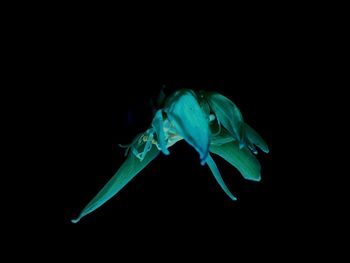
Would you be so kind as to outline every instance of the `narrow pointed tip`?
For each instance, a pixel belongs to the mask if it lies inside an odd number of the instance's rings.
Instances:
[[[233,201],[237,201],[237,198],[233,196],[230,196],[230,197]]]
[[[80,221],[80,217],[76,219],[72,219],[71,222],[74,223],[74,224],[79,222]]]
[[[234,201],[237,201],[237,198],[229,191],[225,193]]]
[[[237,198],[230,192],[226,192],[226,194],[232,199],[230,200],[237,201]]]

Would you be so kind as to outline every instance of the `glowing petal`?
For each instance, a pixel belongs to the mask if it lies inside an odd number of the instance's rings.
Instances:
[[[181,90],[172,95],[167,102],[165,110],[167,117],[174,126],[177,133],[182,137],[193,147],[199,152],[202,166],[206,161],[208,155],[211,135],[210,136],[210,131],[208,121],[206,118],[197,101],[196,95],[190,90]]]
[[[200,96],[199,101],[200,108],[201,108],[207,119],[208,120],[209,120],[210,110],[210,108],[206,99],[204,99],[204,96],[202,91],[199,96]]]
[[[149,152],[146,154],[145,158],[141,161],[132,153],[130,153],[125,161],[113,177],[109,181],[100,191],[88,204],[83,210],[80,214],[77,219],[71,221],[76,224],[81,218],[97,209],[115,195],[135,176],[157,156],[160,151],[153,145]]]
[[[248,124],[244,123],[244,127],[246,135],[247,140],[253,144],[259,147],[260,149],[266,153],[270,152],[269,151],[269,149],[266,143],[260,135],[251,127]]]
[[[244,178],[249,180],[260,181],[261,178],[260,173],[260,163],[250,151],[249,149],[245,148],[240,149],[238,142],[234,141],[220,145],[211,144],[210,151],[220,156],[232,165],[237,168]]]
[[[220,131],[215,133],[213,136],[212,134],[211,145],[221,145],[232,141],[236,141],[226,129],[222,128],[220,128],[218,124],[211,125],[213,126],[213,130],[217,131],[218,130]]]
[[[240,142],[242,147],[244,143],[243,133],[242,128],[243,118],[241,113],[237,106],[230,100],[224,96],[218,93],[211,92],[207,94],[207,100],[212,110],[215,114],[217,118],[222,125],[224,127],[228,130],[232,137]]]
[[[152,123],[152,125],[154,128],[157,134],[157,141],[159,146],[161,150],[165,155],[169,155],[169,152],[166,145],[166,139],[164,131],[164,127],[163,123],[164,123],[163,119],[162,110],[158,110],[156,113]]]
[[[213,174],[215,178],[219,184],[228,196],[233,200],[237,200],[229,190],[224,182],[218,169],[215,162],[214,161],[210,155],[209,153],[207,160],[207,163]]]

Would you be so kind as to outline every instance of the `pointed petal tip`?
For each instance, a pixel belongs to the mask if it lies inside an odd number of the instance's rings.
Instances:
[[[231,194],[231,195],[228,196],[230,197],[232,201],[237,201],[237,198]]]
[[[234,201],[238,200],[237,199],[230,191],[227,187],[223,180],[219,171],[217,167],[215,162],[209,154],[208,156],[208,161],[207,163],[215,178],[221,187],[228,196]]]
[[[250,178],[251,181],[260,182],[261,180],[261,176],[259,175],[258,177],[252,178],[254,177]]]
[[[71,222],[72,223],[76,224],[77,223],[80,221],[80,217],[76,219],[72,219]]]

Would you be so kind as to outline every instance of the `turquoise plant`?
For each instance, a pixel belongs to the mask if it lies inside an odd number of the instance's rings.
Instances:
[[[162,152],[162,154],[169,155],[169,148],[180,140],[184,140],[196,150],[199,154],[201,165],[208,165],[218,183],[224,191],[233,201],[237,199],[227,188],[213,159],[211,153],[219,155],[237,169],[245,179],[257,181],[261,180],[260,171],[260,164],[254,155],[257,151],[256,146],[266,153],[270,152],[268,146],[258,133],[245,122],[239,109],[231,100],[216,92],[195,91],[188,89],[182,89],[163,99],[163,107],[156,112],[149,129],[137,135],[130,145],[126,146],[126,159],[117,172],[87,205],[73,222],[78,222],[81,218],[95,210],[119,192],[125,185]]]

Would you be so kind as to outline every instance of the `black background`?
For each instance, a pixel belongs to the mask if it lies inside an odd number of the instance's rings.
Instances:
[[[139,257],[138,251],[145,250],[145,254],[152,257],[162,250],[169,256],[180,256],[187,251],[203,254],[210,252],[228,254],[238,251],[235,246],[256,250],[263,246],[266,251],[282,250],[289,254],[310,249],[308,244],[324,234],[316,223],[330,205],[325,198],[320,202],[322,191],[318,186],[322,180],[310,164],[313,157],[310,153],[318,139],[309,127],[316,121],[314,113],[316,109],[309,106],[311,101],[318,99],[314,80],[321,77],[314,65],[319,60],[317,46],[310,40],[315,32],[310,24],[300,24],[281,15],[264,19],[224,19],[221,26],[214,26],[209,22],[198,25],[179,24],[159,26],[161,19],[145,24],[139,22],[131,26],[131,22],[100,16],[86,20],[80,18],[60,28],[53,49],[55,65],[51,70],[50,84],[55,87],[50,91],[48,103],[55,106],[54,117],[59,120],[53,126],[57,134],[54,145],[57,155],[51,161],[58,190],[54,195],[58,224],[48,223],[48,235],[57,239],[63,254],[73,250],[78,257],[97,251]],[[197,153],[183,141],[170,148],[170,156],[161,155],[139,174],[115,197],[76,224],[70,222],[112,176],[124,160],[124,150],[117,145],[130,143],[136,134],[147,129],[152,119],[151,101],[164,85],[167,93],[183,88],[217,91],[234,101],[241,111],[246,121],[258,131],[269,145],[270,153],[257,155],[262,167],[262,180],[258,182],[245,181],[235,168],[219,158],[214,157],[225,181],[239,201],[232,202],[217,184],[208,168],[200,165]]]
[[[68,115],[62,131],[65,147],[60,163],[64,168],[60,175],[63,180],[63,190],[60,194],[62,227],[67,231],[67,235],[79,240],[97,230],[98,235],[115,235],[115,242],[124,243],[126,238],[140,239],[147,243],[150,236],[166,240],[179,236],[186,244],[192,237],[197,242],[213,242],[207,236],[241,236],[246,237],[257,234],[261,238],[276,235],[276,239],[292,234],[302,225],[309,223],[312,206],[308,195],[309,179],[304,169],[299,170],[299,166],[302,161],[301,154],[295,155],[296,140],[290,139],[294,132],[300,132],[290,123],[295,123],[295,111],[291,112],[288,101],[295,91],[291,79],[285,80],[284,77],[291,78],[279,64],[266,58],[268,70],[261,69],[255,70],[247,66],[246,70],[233,68],[230,74],[207,75],[206,68],[193,68],[184,62],[185,66],[190,71],[189,75],[196,74],[193,78],[186,76],[180,79],[174,67],[169,68],[174,76],[166,80],[161,73],[155,74],[144,65],[146,71],[151,77],[132,73],[130,77],[120,76],[117,72],[108,74],[97,66],[97,61],[90,62],[92,69],[85,65],[77,71],[67,85],[72,86],[72,91],[67,91],[68,98],[61,107]],[[266,140],[270,148],[270,154],[259,153],[258,157],[262,166],[262,181],[258,183],[244,180],[236,170],[220,158],[215,158],[222,174],[229,187],[238,198],[238,202],[232,202],[218,186],[209,169],[200,165],[197,153],[185,143],[181,142],[172,147],[170,156],[161,155],[127,185],[117,196],[73,226],[70,222],[115,172],[124,160],[124,149],[118,148],[118,143],[125,144],[129,143],[137,133],[146,130],[152,119],[152,113],[149,102],[164,84],[167,92],[181,88],[201,89],[218,91],[233,100],[241,110],[245,118]]]

